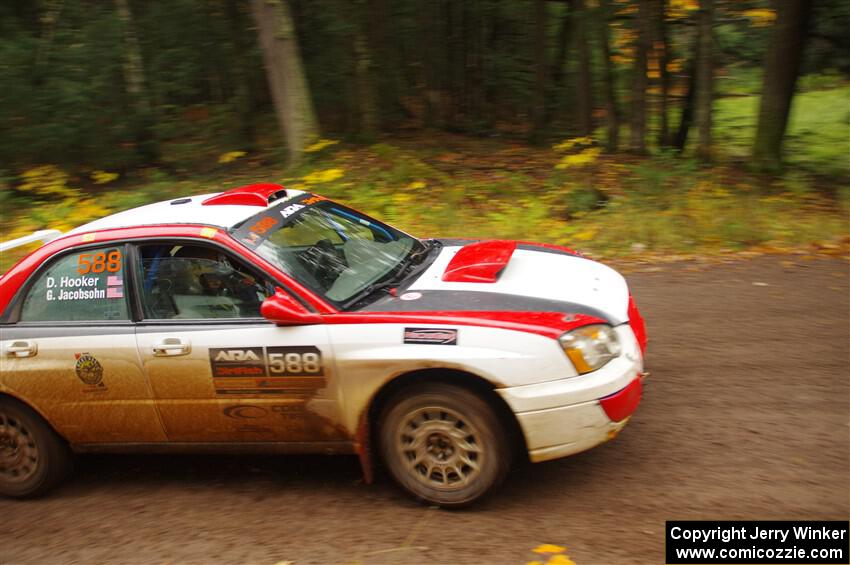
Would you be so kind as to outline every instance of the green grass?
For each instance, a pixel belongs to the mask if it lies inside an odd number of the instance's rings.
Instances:
[[[846,85],[836,88],[800,93],[794,98],[784,148],[785,160],[789,165],[802,167],[819,173],[846,175],[850,170],[850,86]],[[717,99],[714,109],[714,134],[716,145],[723,156],[746,160],[750,153],[755,133],[760,96],[734,96]]]

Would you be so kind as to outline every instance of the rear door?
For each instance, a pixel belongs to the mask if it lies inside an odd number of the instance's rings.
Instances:
[[[160,442],[165,440],[150,388],[142,370],[130,315],[125,245],[89,246],[74,249],[52,259],[34,274],[25,287],[23,297],[16,305],[12,324],[0,326],[0,365],[4,385],[14,394],[35,406],[71,443]]]
[[[347,439],[339,423],[338,390],[327,329],[322,325],[281,328],[260,317],[260,303],[274,291],[274,283],[223,248],[205,241],[144,243],[137,247],[137,272],[142,320],[137,333],[138,346],[169,440],[180,442],[321,442]]]

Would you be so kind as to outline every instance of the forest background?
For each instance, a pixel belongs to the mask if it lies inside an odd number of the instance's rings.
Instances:
[[[513,238],[569,245],[599,257],[655,261],[772,252],[847,254],[850,246],[850,4],[841,0],[165,0],[5,0],[0,7],[0,241],[46,228],[67,229],[118,210],[179,195],[209,193],[253,182],[276,182],[337,198],[416,235]],[[27,249],[0,256],[1,273]]]

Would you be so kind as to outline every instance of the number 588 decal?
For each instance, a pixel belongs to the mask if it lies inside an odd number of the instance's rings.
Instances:
[[[303,346],[301,347],[267,347],[266,352],[269,374],[271,376],[323,376],[321,353],[315,346]]]
[[[247,347],[210,348],[209,353],[212,374],[214,378],[235,377],[286,377],[292,376],[307,377],[319,377],[324,376],[321,352],[316,346]]]

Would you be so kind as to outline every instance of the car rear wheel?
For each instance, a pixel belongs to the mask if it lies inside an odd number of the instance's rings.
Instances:
[[[511,450],[507,435],[492,407],[478,395],[464,388],[442,383],[426,383],[406,389],[389,402],[381,417],[379,425],[380,448],[384,463],[395,480],[410,493],[421,501],[446,507],[458,507],[467,505],[481,498],[503,479],[509,469]]]
[[[71,454],[63,440],[33,411],[17,402],[6,399],[0,399],[0,495],[9,497],[22,498],[36,496],[44,493],[56,485],[71,471]]]

